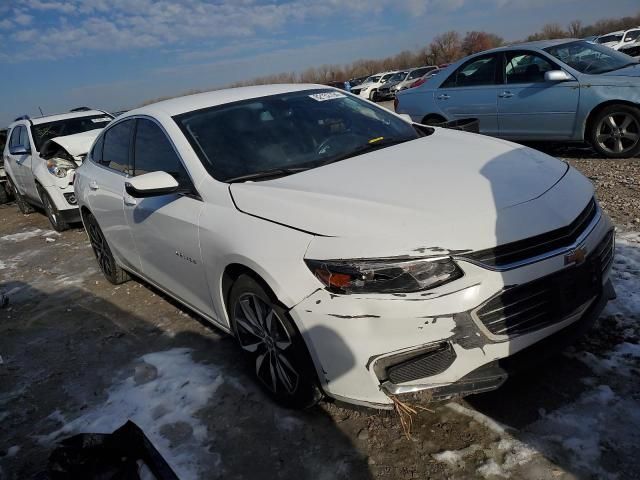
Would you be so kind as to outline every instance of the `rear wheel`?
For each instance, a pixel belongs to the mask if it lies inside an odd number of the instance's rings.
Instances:
[[[29,214],[34,212],[35,210],[33,206],[27,202],[27,201],[19,192],[11,180],[9,179],[8,181],[11,189],[16,201],[17,206],[22,214]]]
[[[377,94],[377,90],[372,90],[369,94],[369,100],[375,102],[376,100]]]
[[[61,232],[66,230],[69,228],[69,224],[63,219],[59,211],[51,199],[48,193],[43,188],[39,187],[38,191],[44,207],[45,212],[52,226],[56,231]]]
[[[95,218],[91,213],[84,214],[85,227],[89,237],[90,242],[99,265],[106,279],[111,283],[117,285],[127,281],[131,278],[128,273],[118,266],[114,258],[107,242]]]
[[[290,408],[307,408],[316,404],[322,396],[317,384],[317,378],[314,367],[303,340],[286,311],[278,303],[273,294],[251,276],[242,274],[232,286],[229,298],[229,313],[235,335],[241,347],[250,359],[256,376],[264,390],[281,405]]]
[[[628,158],[640,154],[640,109],[626,105],[613,105],[605,108],[598,113],[591,124],[590,134],[590,141],[594,149],[600,154],[608,158]]]
[[[9,185],[7,182],[3,182],[1,183],[0,184],[0,204],[4,204],[8,203],[11,199],[11,193]]]

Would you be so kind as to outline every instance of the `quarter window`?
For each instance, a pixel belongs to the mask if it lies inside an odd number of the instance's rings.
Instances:
[[[104,137],[104,142],[102,159],[101,164],[114,170],[125,173],[130,173],[129,164],[129,155],[131,135],[134,124],[134,120],[128,120],[117,124],[105,132]]]
[[[181,187],[185,187],[191,184],[188,175],[172,145],[163,131],[153,122],[148,120],[140,119],[137,122],[134,147],[134,175],[140,175],[151,172],[158,171],[163,171],[169,173],[177,180]]]
[[[545,72],[550,71],[555,69],[554,65],[547,60],[540,56],[532,53],[524,52],[507,52],[505,70],[505,76],[507,84],[532,83],[540,83],[545,81]]]
[[[460,67],[446,80],[442,86],[444,88],[450,88],[474,86],[494,85],[497,83],[496,76],[497,55],[491,55],[473,59]]]

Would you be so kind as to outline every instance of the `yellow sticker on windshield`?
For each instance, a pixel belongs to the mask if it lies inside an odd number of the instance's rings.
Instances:
[[[368,143],[371,144],[378,142],[384,139],[384,137],[380,136],[382,137],[377,137],[369,140]]]

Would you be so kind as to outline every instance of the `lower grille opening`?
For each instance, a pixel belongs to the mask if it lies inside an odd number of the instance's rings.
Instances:
[[[437,375],[445,371],[456,360],[456,354],[450,343],[444,343],[435,349],[412,358],[387,368],[387,375],[390,381],[395,384],[399,384]]]

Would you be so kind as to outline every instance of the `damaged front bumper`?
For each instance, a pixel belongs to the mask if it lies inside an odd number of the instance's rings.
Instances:
[[[495,271],[458,259],[458,265],[464,270],[464,277],[454,282],[426,291],[408,294],[368,295],[338,295],[319,289],[290,310],[313,358],[322,387],[329,396],[351,403],[381,408],[392,408],[392,396],[413,397],[434,401],[492,390],[500,386],[522,358],[538,362],[542,353],[549,353],[551,344],[563,345],[572,341],[595,321],[607,302],[614,294],[608,276],[613,256],[607,254],[590,289],[575,297],[564,308],[561,297],[552,304],[554,318],[533,324],[532,328],[497,334],[493,326],[487,326],[483,311],[506,292],[524,291],[543,282],[552,288],[559,280],[581,289],[579,280],[560,276],[579,271],[581,277],[587,275],[586,266],[567,266],[564,254],[552,257],[508,271]],[[581,245],[589,252],[612,252],[614,247],[611,222],[604,215]]]

